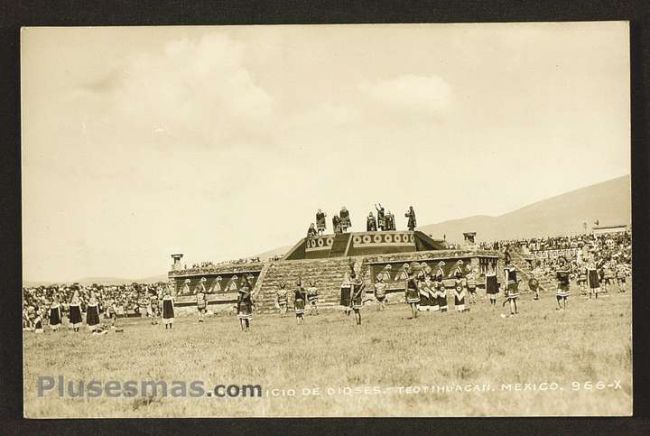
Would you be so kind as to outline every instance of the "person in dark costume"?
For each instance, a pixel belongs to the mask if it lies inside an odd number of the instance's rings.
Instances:
[[[386,215],[386,222],[387,228],[386,230],[392,231],[396,230],[395,223],[395,218],[394,214],[390,211],[388,211]]]
[[[163,308],[162,313],[163,322],[165,326],[165,329],[172,329],[174,321],[174,302],[170,292],[169,288],[166,288],[164,295],[162,299],[162,304]]]
[[[69,304],[69,322],[72,327],[74,332],[78,332],[80,327],[82,323],[81,308],[81,302],[78,290],[75,290],[72,298]]]
[[[444,282],[444,276],[445,276],[443,267],[445,266],[445,261],[440,261],[437,265],[437,269],[434,275],[434,279],[436,292],[437,305],[433,307],[434,311],[447,312],[447,303],[446,288]]]
[[[92,291],[87,305],[86,312],[86,323],[89,329],[93,333],[99,329],[99,325],[100,323],[98,301],[94,291]]]
[[[558,259],[559,265],[556,271],[557,288],[556,295],[558,309],[566,309],[567,302],[569,294],[569,285],[570,281],[569,278],[570,272],[566,258],[562,256]]]
[[[352,309],[355,315],[356,323],[357,325],[361,325],[361,313],[360,311],[363,305],[365,293],[365,284],[362,277],[362,274],[353,273],[352,280],[352,293],[351,297]]]
[[[276,293],[276,306],[279,310],[280,314],[283,318],[287,313],[288,303],[288,293],[286,289],[286,285],[283,281],[279,286],[279,288]]]
[[[151,324],[156,326],[159,322],[160,314],[160,301],[158,293],[158,289],[152,289],[149,294],[149,305],[152,311],[152,315]]]
[[[347,207],[343,206],[339,213],[341,226],[341,232],[346,232],[350,227],[351,229],[351,221],[349,211],[345,208]]]
[[[352,281],[351,283],[350,273],[346,270],[340,289],[340,304],[344,309],[345,314],[349,316],[350,312],[351,304],[351,295]]]
[[[385,274],[383,271],[379,273],[378,272],[374,286],[374,296],[378,303],[378,310],[381,311],[385,309],[386,289],[387,285],[385,281]],[[389,265],[385,265],[388,267]]]
[[[464,263],[462,260],[458,260],[452,274],[454,278],[454,305],[455,309],[459,312],[465,312],[466,310],[465,304],[466,290],[466,279],[463,273],[463,267]]]
[[[416,220],[415,212],[414,211],[413,206],[410,206],[408,211],[407,211],[404,216],[408,218],[408,222],[407,226],[409,231],[414,231],[417,225]]]
[[[493,310],[496,305],[496,297],[499,291],[499,286],[496,273],[493,265],[490,265],[486,274],[486,294],[488,295],[490,304],[493,308]]]
[[[418,312],[418,305],[420,302],[420,297],[418,289],[417,280],[417,275],[419,272],[419,265],[414,262],[411,266],[408,271],[408,277],[406,281],[406,289],[405,293],[406,303],[410,306],[412,313],[412,319],[417,318]]]
[[[307,236],[308,239],[311,239],[317,236],[318,234],[318,233],[314,224],[315,223],[311,223],[308,229]]]
[[[377,223],[375,218],[372,212],[370,212],[367,218],[367,230],[368,232],[373,231],[377,231]]]
[[[197,320],[200,322],[204,322],[204,318],[206,314],[207,310],[207,304],[206,289],[204,283],[208,280],[204,277],[202,277],[198,286],[197,287],[196,300],[199,319]]]
[[[313,315],[319,315],[318,307],[319,297],[318,290],[315,284],[315,280],[311,280],[307,289],[307,301],[309,305],[309,313]]]
[[[592,254],[587,261],[586,266],[588,287],[590,292],[588,297],[592,299],[592,295],[597,300],[600,289],[600,281],[598,271],[595,260]]]
[[[237,311],[237,315],[240,323],[241,331],[248,331],[250,326],[250,321],[253,315],[253,304],[251,292],[252,288],[247,276],[243,276],[243,285],[238,289]]]
[[[305,303],[307,297],[307,293],[302,283],[302,279],[300,277],[296,282],[296,288],[294,294],[294,308],[296,316],[297,323],[300,324],[304,322]]]
[[[333,230],[335,234],[339,234],[342,233],[341,220],[338,215],[334,215],[332,219]]]
[[[504,270],[504,280],[507,284],[505,295],[506,299],[503,303],[504,307],[507,302],[509,304],[510,312],[510,316],[518,315],[517,301],[519,297],[518,287],[517,272],[515,267],[510,264],[510,262],[506,262]]]
[[[61,307],[58,296],[55,295],[53,298],[53,302],[50,306],[49,313],[49,324],[52,331],[56,332],[60,326],[62,322],[62,318]]]
[[[319,235],[322,235],[326,229],[326,217],[327,215],[320,209],[319,208],[316,214],[316,222],[317,230]]]
[[[602,268],[603,274],[603,278],[604,290],[605,288],[607,293],[609,290],[615,286],[615,272],[614,274],[615,268],[614,263],[611,259],[604,263]]]
[[[417,305],[418,311],[423,312],[428,312],[431,308],[431,304],[430,293],[426,281],[426,275],[424,271],[424,266],[421,264],[419,264],[417,273],[415,276],[415,283],[418,289],[418,296],[420,297],[420,301]]]

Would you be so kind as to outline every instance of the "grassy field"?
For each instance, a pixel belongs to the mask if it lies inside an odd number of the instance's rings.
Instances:
[[[594,301],[572,295],[567,311],[555,311],[555,296],[547,294],[538,302],[525,294],[520,301],[520,315],[503,319],[504,308],[493,309],[481,298],[469,313],[446,313],[423,313],[413,321],[405,304],[393,305],[381,313],[373,306],[363,307],[363,325],[359,326],[338,310],[307,317],[305,323],[297,327],[294,316],[255,316],[250,332],[242,333],[234,316],[214,316],[199,324],[194,316],[177,319],[173,331],[142,321],[123,322],[124,332],[92,337],[86,330],[24,335],[24,401],[26,417],[182,417],[253,416],[458,416],[557,415],[631,415],[632,409],[631,291]],[[60,398],[55,389],[38,398],[37,381],[38,376],[64,377],[65,381],[115,380],[123,384],[129,380],[204,381],[207,391],[217,384],[261,385],[263,396],[254,398],[183,398],[155,396],[108,398]]]

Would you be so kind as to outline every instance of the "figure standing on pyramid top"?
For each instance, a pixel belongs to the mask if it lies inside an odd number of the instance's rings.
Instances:
[[[409,209],[405,215],[408,219],[408,224],[407,224],[409,232],[410,231],[414,231],[417,225],[416,222],[416,218],[413,206],[410,206]]]
[[[333,230],[335,234],[339,234],[342,233],[341,220],[338,215],[334,215],[332,219]]]
[[[317,231],[319,235],[322,235],[326,229],[326,217],[327,215],[320,209],[319,208],[316,214],[316,223]]]
[[[395,225],[395,219],[394,214],[390,211],[388,211],[386,215],[385,221],[386,223],[386,229],[384,229],[388,231],[392,231],[396,230]]]
[[[351,221],[349,213],[349,212],[344,205],[341,209],[339,214],[341,222],[341,230],[342,232],[346,232],[351,226]]]
[[[370,212],[367,218],[367,230],[368,232],[373,231],[377,231],[377,223],[375,218],[372,212]]]
[[[387,228],[385,216],[385,210],[383,206],[379,203],[379,204],[374,206],[377,211],[377,217],[378,227],[381,231],[388,230]]]

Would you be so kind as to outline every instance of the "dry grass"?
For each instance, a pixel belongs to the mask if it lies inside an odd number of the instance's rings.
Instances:
[[[255,316],[250,333],[241,333],[236,318],[230,316],[212,317],[200,325],[193,316],[178,320],[172,331],[140,321],[124,325],[125,332],[93,337],[85,331],[75,334],[68,331],[42,335],[24,334],[25,415],[31,417],[153,417],[236,416],[478,416],[529,415],[630,415],[632,410],[631,373],[631,292],[591,301],[572,295],[568,311],[555,311],[555,299],[551,294],[534,303],[528,295],[521,299],[519,317],[502,319],[500,306],[494,311],[482,299],[469,313],[423,314],[416,320],[409,320],[406,304],[392,305],[383,313],[370,306],[363,308],[364,322],[361,327],[338,311],[307,317],[303,326],[297,326],[293,317]],[[203,380],[208,384],[260,384],[264,391],[262,398],[110,398],[62,399],[53,394],[38,399],[36,392],[37,376],[64,376],[66,380],[138,380],[142,379],[183,380]],[[387,393],[386,387],[491,385],[487,392]],[[563,391],[504,391],[501,384],[556,382]],[[571,391],[571,382],[612,382],[620,380],[622,389]],[[327,394],[327,388],[340,389],[345,387],[384,389],[381,394]],[[295,397],[269,395],[274,388],[297,390]],[[320,388],[321,395],[301,395],[302,388]]]

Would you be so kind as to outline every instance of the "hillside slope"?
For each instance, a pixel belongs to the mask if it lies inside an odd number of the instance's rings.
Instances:
[[[589,230],[597,219],[601,225],[631,224],[631,181],[629,175],[579,189],[528,205],[524,207],[500,216],[475,216],[423,226],[418,229],[435,237],[446,235],[449,242],[462,242],[462,232],[477,231],[477,240],[482,241],[527,237],[580,233],[584,231],[583,222],[587,221]]]

